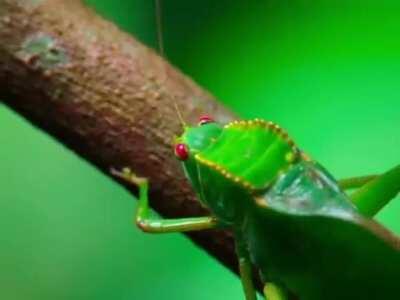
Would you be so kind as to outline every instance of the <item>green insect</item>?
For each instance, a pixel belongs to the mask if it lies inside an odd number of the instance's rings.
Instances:
[[[138,177],[125,168],[122,172],[113,170],[113,174],[131,182],[139,187],[140,195],[136,219],[137,224],[143,231],[156,233],[179,232],[217,228],[226,228],[232,230],[235,240],[241,278],[246,300],[256,300],[256,294],[251,277],[252,264],[258,269],[265,284],[264,293],[267,300],[287,299],[289,294],[296,294],[301,300],[358,299],[393,299],[400,294],[400,240],[383,227],[370,218],[400,190],[400,165],[381,176],[369,176],[350,179],[337,182],[324,168],[301,152],[283,129],[273,123],[262,120],[234,121],[223,126],[204,115],[197,126],[185,126],[183,134],[176,139],[175,154],[183,163],[184,170],[200,200],[212,212],[210,217],[157,220],[149,219],[148,192],[148,179]],[[340,189],[361,187],[350,198]]]

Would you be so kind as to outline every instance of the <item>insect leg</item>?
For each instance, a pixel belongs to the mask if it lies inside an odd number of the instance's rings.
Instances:
[[[380,175],[369,181],[350,196],[351,200],[357,207],[361,213],[367,216],[372,217],[377,213],[392,199],[400,192],[400,164],[384,174]]]
[[[189,218],[169,219],[156,219],[150,217],[150,208],[148,202],[148,181],[146,178],[138,177],[127,168],[123,168],[122,172],[112,169],[111,172],[114,176],[121,178],[135,185],[139,188],[139,200],[138,207],[136,212],[135,221],[139,228],[146,232],[153,233],[183,232],[188,231],[202,230],[223,227],[215,218],[210,216]]]
[[[344,190],[353,189],[361,187],[364,185],[379,176],[377,175],[368,175],[366,176],[354,177],[338,180],[338,183],[341,189]]]
[[[239,268],[241,280],[246,300],[256,300],[256,293],[253,285],[252,276],[252,268],[250,260],[248,251],[245,244],[243,240],[239,234],[235,234],[235,239],[236,253],[238,257],[239,264]]]
[[[265,299],[268,300],[287,300],[288,298],[287,292],[281,287],[275,283],[269,282],[264,285],[264,291]]]

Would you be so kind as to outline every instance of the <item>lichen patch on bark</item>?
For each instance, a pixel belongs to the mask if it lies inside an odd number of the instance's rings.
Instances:
[[[30,36],[25,40],[23,42],[20,49],[17,53],[16,56],[20,59],[26,63],[31,67],[35,69],[40,69],[44,70],[53,69],[60,66],[64,65],[68,63],[68,56],[66,50],[58,43],[56,39],[49,35],[44,33],[39,33],[32,36]]]

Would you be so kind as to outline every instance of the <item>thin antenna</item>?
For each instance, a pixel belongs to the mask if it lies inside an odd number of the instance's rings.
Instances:
[[[155,0],[155,12],[157,32],[157,36],[159,52],[161,56],[165,57],[164,46],[163,42],[162,21],[162,10],[161,1],[163,0]],[[187,126],[184,120],[180,111],[177,103],[174,96],[173,95],[171,100],[172,100],[174,104],[175,109],[177,113],[178,118],[183,128],[187,127]]]
[[[156,18],[157,34],[158,46],[161,56],[165,56],[164,49],[163,41],[162,24],[162,17],[161,12],[162,14],[161,0],[155,0]]]
[[[172,101],[174,102],[174,106],[176,110],[177,114],[183,128],[187,127],[187,126],[184,120],[177,104],[176,101]]]

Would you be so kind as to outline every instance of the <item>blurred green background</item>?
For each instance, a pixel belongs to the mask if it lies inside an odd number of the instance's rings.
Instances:
[[[302,148],[328,168],[337,177],[382,172],[400,162],[400,5],[395,1],[334,1],[234,1],[170,1],[163,4],[163,27],[167,57],[179,68],[191,76],[244,118],[261,117],[277,122],[287,129]],[[239,280],[180,234],[158,236],[142,234],[131,224],[135,203],[129,194],[55,141],[0,104],[0,295],[1,299],[114,299],[243,299]],[[156,47],[156,38],[153,2],[148,0],[137,1],[87,0],[100,13],[151,46]],[[400,233],[400,202],[397,198],[379,214],[378,219],[396,233]]]

